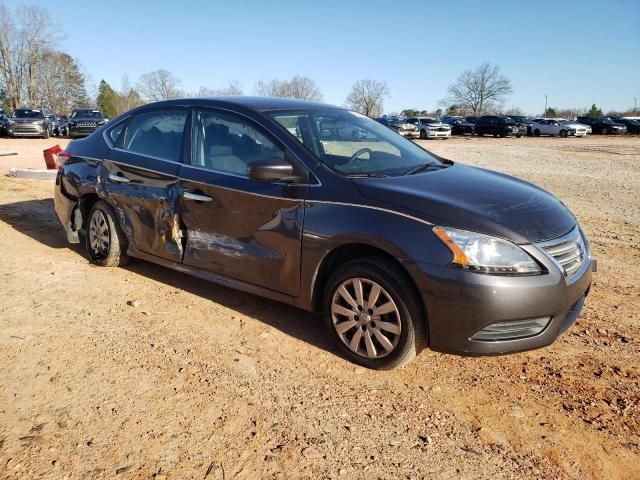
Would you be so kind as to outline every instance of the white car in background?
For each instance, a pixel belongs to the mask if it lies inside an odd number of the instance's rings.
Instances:
[[[561,124],[571,127],[576,129],[576,133],[575,136],[585,136],[592,133],[592,129],[590,125],[581,124],[575,120],[562,119],[558,119]]]
[[[531,130],[534,136],[548,135],[553,136],[567,137],[576,135],[577,130],[574,126],[564,125],[557,119],[548,119],[535,119],[534,120],[531,126]],[[586,134],[586,131],[583,131],[582,135]]]
[[[419,116],[410,118],[408,122],[416,126],[419,132],[419,138],[425,140],[425,139],[440,138],[446,139],[451,137],[451,126],[432,118]]]

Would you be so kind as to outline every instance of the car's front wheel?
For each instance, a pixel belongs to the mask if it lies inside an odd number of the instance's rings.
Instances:
[[[560,137],[565,138],[568,136],[567,131],[563,129],[559,133]]]
[[[100,266],[112,267],[125,265],[130,260],[126,253],[126,238],[119,225],[113,208],[104,201],[99,201],[95,203],[90,212],[86,228],[86,250],[91,262]]]
[[[423,129],[421,130],[420,131],[420,139],[425,140],[427,139],[427,135],[425,130]]]
[[[534,133],[534,136],[539,137],[540,135],[540,131],[539,129],[535,129],[533,133]]]
[[[411,280],[402,269],[387,259],[375,257],[356,260],[346,263],[333,273],[328,282],[323,302],[325,322],[337,341],[340,351],[353,362],[373,369],[392,369],[402,366],[414,358],[426,344],[426,321],[421,301]]]

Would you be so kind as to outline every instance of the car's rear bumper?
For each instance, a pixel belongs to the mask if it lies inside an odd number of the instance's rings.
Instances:
[[[583,267],[569,282],[552,261],[541,252],[534,255],[547,268],[548,273],[532,276],[496,276],[470,272],[454,268],[424,264],[414,264],[419,274],[414,276],[427,310],[430,349],[438,351],[468,355],[493,355],[534,349],[549,345],[577,319],[590,288],[592,271],[595,264],[588,256]],[[516,325],[508,322],[545,318],[549,319],[545,328],[538,333],[522,338],[510,338],[489,341],[472,338],[487,326],[498,324]]]

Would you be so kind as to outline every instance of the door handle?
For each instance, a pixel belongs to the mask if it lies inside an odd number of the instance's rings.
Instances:
[[[213,198],[209,196],[201,194],[199,194],[187,191],[184,191],[182,195],[185,200],[190,200],[204,202],[209,202],[213,200]]]
[[[109,179],[112,181],[120,183],[129,183],[130,181],[129,179],[125,177],[118,174],[110,173],[109,174]]]

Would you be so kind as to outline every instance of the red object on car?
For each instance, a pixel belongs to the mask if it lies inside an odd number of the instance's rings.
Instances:
[[[58,167],[56,160],[56,155],[61,152],[62,152],[62,148],[58,145],[55,146],[47,149],[46,148],[43,152],[45,162],[47,169],[57,169]]]

